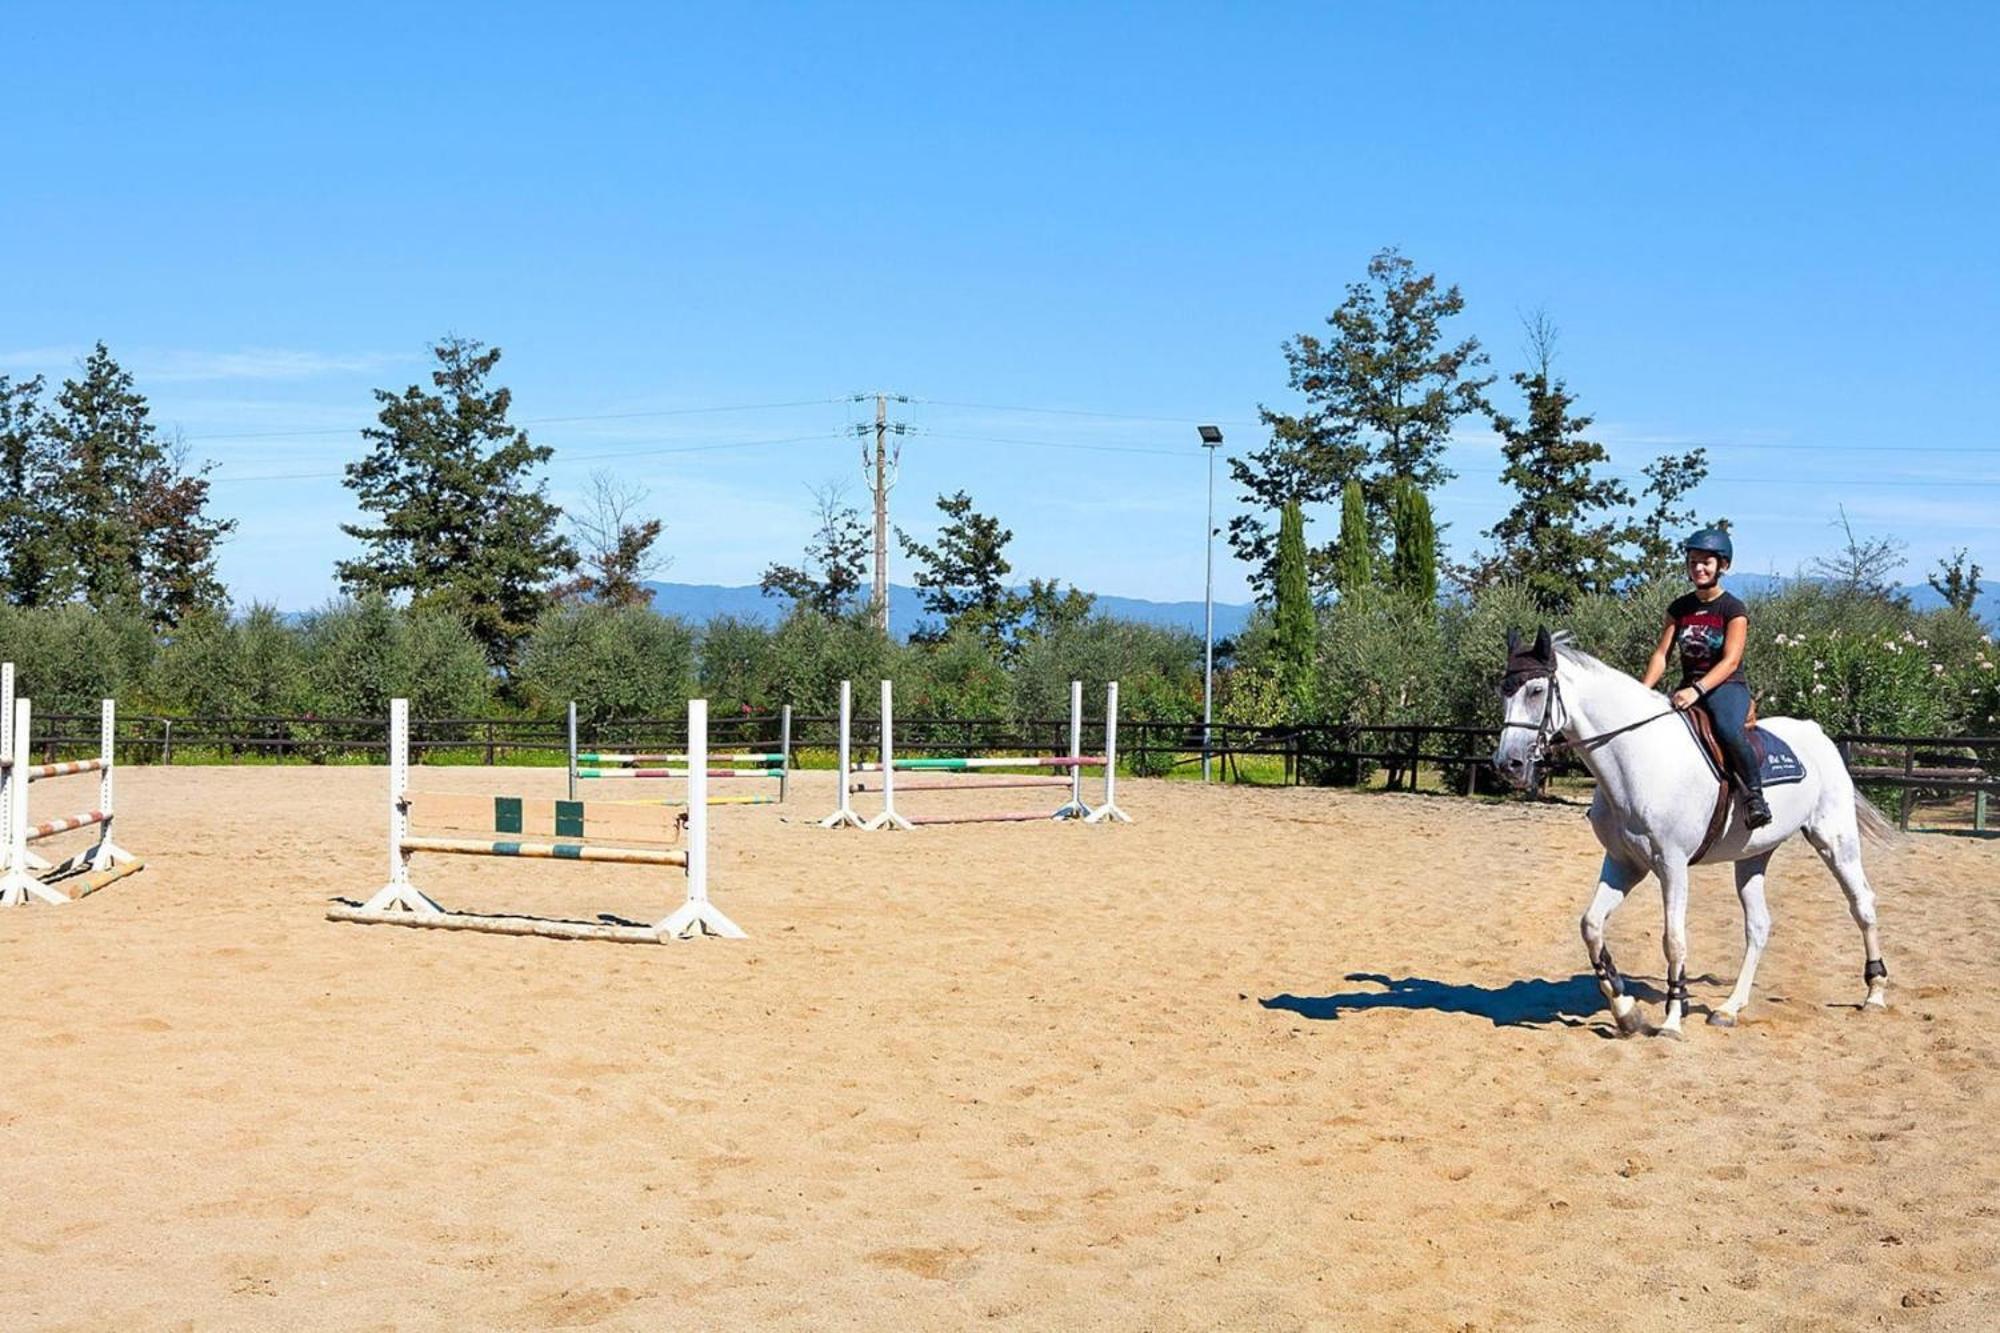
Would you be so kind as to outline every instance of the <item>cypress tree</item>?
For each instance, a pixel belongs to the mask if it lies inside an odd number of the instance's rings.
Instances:
[[[1350,479],[1343,490],[1340,533],[1338,537],[1333,574],[1335,586],[1343,601],[1365,599],[1373,580],[1371,540],[1364,491],[1359,481]]]
[[[1412,479],[1402,478],[1393,493],[1392,510],[1394,545],[1391,582],[1397,591],[1419,605],[1434,605],[1437,597],[1436,534],[1428,499]]]
[[[1275,567],[1276,598],[1275,643],[1280,688],[1287,698],[1298,699],[1309,676],[1313,651],[1315,620],[1309,584],[1303,515],[1299,501],[1291,500],[1281,508]]]

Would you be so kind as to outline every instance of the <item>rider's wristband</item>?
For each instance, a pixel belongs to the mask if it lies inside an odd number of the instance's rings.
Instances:
[[[1708,692],[1698,681],[1692,685],[1692,687],[1700,699],[1705,699]]]

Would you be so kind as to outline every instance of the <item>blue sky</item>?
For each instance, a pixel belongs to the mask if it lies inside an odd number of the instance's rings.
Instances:
[[[1912,580],[1955,545],[2000,571],[2000,392],[1989,334],[1999,307],[1994,7],[1825,5],[991,6],[64,6],[17,2],[7,8],[7,167],[0,175],[0,374],[63,373],[101,337],[215,473],[215,508],[242,521],[223,567],[235,595],[304,607],[327,598],[352,512],[337,479],[382,388],[424,376],[429,342],[449,330],[501,346],[518,417],[557,451],[551,491],[567,501],[597,467],[648,488],[677,580],[744,584],[803,544],[813,484],[844,478],[863,502],[848,394],[885,387],[914,398],[894,516],[928,532],[933,497],[963,487],[1013,529],[1016,570],[1128,596],[1199,598],[1205,472],[1193,425],[1217,421],[1233,446],[1255,444],[1257,403],[1287,404],[1279,343],[1320,323],[1376,250],[1392,244],[1466,294],[1462,331],[1482,338],[1503,377],[1521,365],[1520,314],[1543,307],[1562,331],[1558,365],[1628,476],[1662,450],[1710,446],[1702,511],[1734,518],[1744,569],[1785,572],[1831,547],[1840,504],[1861,530],[1908,540]],[[1468,421],[1437,507],[1461,556],[1505,507],[1493,440]],[[1243,575],[1218,542],[1218,597],[1244,598]]]

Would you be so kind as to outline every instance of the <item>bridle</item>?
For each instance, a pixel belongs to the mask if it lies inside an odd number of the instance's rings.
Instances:
[[[1555,667],[1551,665],[1527,669],[1513,668],[1502,678],[1502,698],[1509,698],[1532,680],[1547,680],[1549,689],[1545,695],[1542,717],[1535,723],[1502,720],[1501,731],[1513,728],[1532,730],[1537,734],[1528,757],[1529,778],[1555,754],[1565,750],[1588,749],[1663,718],[1676,715],[1678,710],[1671,708],[1608,731],[1571,739],[1560,739],[1558,733],[1567,719],[1567,708],[1562,708],[1562,722],[1557,722],[1557,710],[1560,705],[1560,687]]]

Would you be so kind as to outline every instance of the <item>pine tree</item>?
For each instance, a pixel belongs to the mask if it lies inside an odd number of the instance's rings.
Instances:
[[[1300,701],[1310,680],[1314,650],[1315,616],[1309,581],[1307,549],[1304,536],[1304,521],[1301,507],[1296,501],[1286,504],[1281,511],[1276,556],[1275,652],[1280,690],[1288,700]]]
[[[1341,525],[1334,556],[1333,582],[1343,602],[1354,603],[1367,598],[1373,583],[1373,540],[1368,519],[1364,490],[1359,480],[1349,479],[1342,496]]]
[[[10,542],[10,585],[25,604],[79,600],[99,609],[120,605],[142,608],[156,627],[173,627],[195,612],[225,607],[227,594],[216,574],[217,548],[236,522],[209,517],[206,469],[187,471],[185,447],[163,441],[150,419],[150,406],[101,341],[84,361],[79,378],[66,380],[24,449],[7,447],[4,458],[11,483],[17,470],[34,488],[27,498],[39,513],[15,527],[27,534],[19,549]],[[12,415],[25,420],[17,393]]]
[[[1519,495],[1515,505],[1487,534],[1498,542],[1498,550],[1486,560],[1478,576],[1479,581],[1520,580],[1548,612],[1561,613],[1585,594],[1611,592],[1635,568],[1628,549],[1645,545],[1645,528],[1620,512],[1633,504],[1630,492],[1618,480],[1598,477],[1592,469],[1609,461],[1608,450],[1586,437],[1594,419],[1574,411],[1575,398],[1553,370],[1556,331],[1539,313],[1528,324],[1528,350],[1536,368],[1511,377],[1527,401],[1526,421],[1490,410],[1493,429],[1500,435],[1507,465],[1501,476]]]
[[[772,564],[765,571],[759,584],[764,596],[784,596],[823,615],[841,615],[853,609],[867,571],[870,556],[869,533],[857,509],[845,503],[841,487],[836,483],[823,486],[814,491],[817,525],[800,567]]]
[[[1435,275],[1418,274],[1414,263],[1390,248],[1371,259],[1366,280],[1349,285],[1346,299],[1327,319],[1329,335],[1301,334],[1284,344],[1289,387],[1304,397],[1304,411],[1294,415],[1259,409],[1272,437],[1263,449],[1230,461],[1231,474],[1254,511],[1231,520],[1228,537],[1237,556],[1252,565],[1252,586],[1267,594],[1274,574],[1274,548],[1267,515],[1291,499],[1307,505],[1331,502],[1352,479],[1361,482],[1373,543],[1387,533],[1390,492],[1397,478],[1406,476],[1427,491],[1454,475],[1441,462],[1454,422],[1484,408],[1483,392],[1493,379],[1475,374],[1488,361],[1476,338],[1447,343],[1444,325],[1465,307],[1458,287],[1439,289]],[[1330,568],[1335,550],[1330,546],[1310,553],[1317,575]]]
[[[1031,580],[1029,594],[1014,592],[1005,581],[1012,568],[1003,553],[1013,534],[992,517],[977,513],[967,492],[961,491],[952,496],[939,496],[936,506],[950,521],[940,529],[936,546],[918,542],[898,528],[897,537],[906,555],[921,565],[915,579],[924,609],[943,618],[942,622],[927,624],[911,637],[934,643],[961,629],[977,633],[998,651],[1010,655],[1024,639],[1050,633],[1087,617],[1095,599],[1073,588],[1061,594],[1058,581]]]
[[[41,400],[45,381],[40,376],[18,383],[0,375],[0,599],[17,606],[40,606],[58,599],[58,587],[66,581],[66,559],[50,498],[57,493],[62,475],[47,414]]]
[[[1926,577],[1928,584],[1954,611],[1968,615],[1973,614],[1981,592],[1981,581],[1984,571],[1978,563],[1969,560],[1968,548],[1957,548],[1949,562],[1941,557],[1937,562],[1937,572]]]
[[[1391,518],[1394,542],[1390,583],[1399,593],[1418,605],[1435,606],[1438,593],[1435,526],[1426,494],[1412,480],[1403,477],[1393,492]]]
[[[344,589],[354,595],[408,593],[413,604],[439,607],[463,617],[496,666],[508,664],[535,620],[552,602],[551,579],[576,567],[577,553],[557,529],[562,512],[545,496],[545,482],[530,483],[529,473],[552,457],[553,449],[532,444],[526,432],[507,423],[511,392],[485,383],[501,357],[501,349],[453,336],[433,348],[439,364],[432,376],[433,394],[413,384],[400,394],[376,389],[379,425],[362,431],[372,450],[346,468],[345,484],[376,522],[341,526],[344,533],[365,543],[364,555],[335,565]]]

